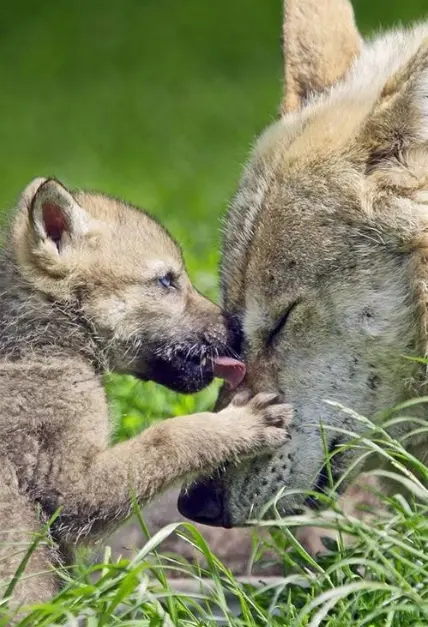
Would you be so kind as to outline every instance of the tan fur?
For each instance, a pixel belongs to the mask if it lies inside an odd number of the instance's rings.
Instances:
[[[299,107],[301,103],[307,99],[311,93],[326,89],[332,85],[345,74],[350,64],[361,48],[361,39],[353,21],[352,8],[340,0],[288,0],[285,5],[284,38],[286,92],[283,106],[284,112],[291,111]]]
[[[181,512],[198,521],[206,510],[215,512],[210,523],[237,526],[258,515],[264,504],[282,488],[289,491],[277,505],[286,515],[316,502],[305,498],[304,491],[324,492],[329,485],[325,468],[325,444],[331,454],[331,475],[338,481],[352,465],[353,471],[341,485],[342,490],[359,471],[381,464],[381,460],[370,458],[358,463],[358,450],[342,450],[348,432],[358,435],[367,432],[363,423],[336,407],[338,403],[377,421],[383,411],[426,391],[426,367],[403,357],[427,355],[428,341],[428,102],[428,23],[380,35],[371,42],[364,42],[356,31],[351,4],[346,0],[287,0],[285,15],[285,113],[261,135],[255,146],[236,193],[225,225],[222,268],[223,305],[241,322],[243,333],[242,353],[247,363],[247,375],[241,386],[253,393],[262,390],[283,394],[294,410],[290,441],[269,460],[252,460],[184,490],[179,500]],[[390,428],[394,438],[404,438],[409,451],[421,459],[426,458],[427,442],[425,434],[411,435],[415,425],[410,421]],[[426,410],[423,405],[412,407],[412,417],[426,420]],[[224,388],[217,403],[220,409],[234,394]]]
[[[107,403],[100,375],[107,370],[132,373],[144,379],[156,379],[175,389],[194,391],[212,381],[212,357],[227,350],[228,332],[220,309],[196,292],[187,277],[179,248],[164,229],[149,216],[120,201],[99,194],[71,193],[56,181],[40,179],[28,187],[21,198],[13,223],[11,243],[2,255],[0,266],[0,463],[0,588],[3,594],[31,543],[51,516],[60,509],[58,518],[31,558],[14,593],[13,606],[49,600],[60,584],[53,567],[72,559],[73,549],[79,540],[92,541],[114,528],[131,514],[133,493],[140,505],[177,480],[227,462],[266,452],[282,444],[288,435],[283,427],[289,410],[272,395],[258,395],[252,400],[238,398],[218,415],[207,413],[159,422],[134,439],[109,448],[110,432]],[[163,287],[159,278],[172,273],[174,286]]]

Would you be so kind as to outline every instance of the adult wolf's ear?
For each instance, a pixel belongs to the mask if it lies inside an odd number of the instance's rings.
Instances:
[[[359,134],[358,145],[363,149],[367,162],[366,173],[376,175],[378,179],[390,184],[397,190],[403,186],[409,192],[416,189],[427,191],[428,153],[427,145],[428,139],[428,37],[420,43],[411,57],[386,79],[382,90]]]
[[[285,0],[283,33],[284,41],[285,73],[285,93],[282,109],[285,113],[299,108],[312,93],[322,92],[344,76],[362,47],[362,39],[356,27],[351,3],[347,0]]]
[[[428,117],[428,37],[424,40],[415,38],[412,43],[414,47],[414,54],[400,65],[402,51],[397,51],[394,70],[386,80],[354,143],[357,158],[366,176],[368,203],[378,231],[391,234],[404,251],[412,253],[410,270],[415,298],[418,305],[421,334],[420,353],[428,356]]]

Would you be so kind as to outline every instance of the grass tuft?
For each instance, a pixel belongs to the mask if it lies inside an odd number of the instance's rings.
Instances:
[[[383,498],[384,511],[371,522],[345,514],[337,505],[335,486],[321,498],[328,510],[297,516],[280,516],[279,502],[288,495],[283,489],[266,507],[263,520],[251,521],[270,533],[259,539],[254,551],[253,564],[267,550],[283,566],[284,576],[264,581],[244,581],[236,577],[213,553],[201,533],[191,523],[171,523],[150,538],[142,514],[134,502],[135,512],[148,542],[130,559],[113,559],[107,549],[100,564],[77,564],[72,573],[62,572],[65,587],[50,603],[30,608],[30,613],[17,624],[21,627],[54,625],[141,626],[193,627],[223,624],[232,627],[342,627],[350,623],[355,627],[414,627],[428,624],[428,493],[420,479],[428,470],[382,428],[376,426],[365,418],[354,414],[367,428],[369,436],[353,434],[351,446],[356,447],[363,458],[374,451],[388,461],[391,469],[380,469],[374,474],[396,481],[405,491]],[[319,527],[337,532],[337,538],[325,537],[326,554],[315,561],[294,537],[293,530],[302,525]],[[206,567],[188,563],[180,556],[162,555],[162,542],[175,531],[205,558]],[[186,594],[176,589],[172,574],[178,574],[190,581]],[[0,626],[8,625],[12,617],[4,603],[0,606]],[[20,567],[10,586],[10,591],[24,573]],[[33,545],[21,563],[26,564]],[[391,412],[391,420],[397,419],[396,412]]]

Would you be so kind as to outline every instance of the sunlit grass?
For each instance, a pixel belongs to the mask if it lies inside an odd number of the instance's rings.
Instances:
[[[33,176],[54,175],[72,187],[99,189],[151,209],[181,242],[192,279],[203,293],[217,299],[217,267],[219,260],[220,218],[235,187],[252,139],[276,115],[282,91],[282,64],[280,45],[281,0],[266,2],[242,0],[201,3],[196,0],[152,2],[125,0],[119,3],[39,0],[36,6],[28,0],[3,5],[0,68],[3,89],[0,104],[2,186],[0,190],[1,208],[7,208]],[[383,457],[393,456],[392,469],[408,487],[408,496],[384,499],[391,517],[369,525],[337,513],[328,519],[281,519],[277,516],[264,524],[271,534],[256,547],[254,559],[268,549],[284,567],[284,581],[260,587],[242,584],[217,560],[193,526],[179,525],[180,532],[205,556],[209,567],[202,569],[162,555],[162,539],[176,527],[161,530],[132,560],[111,560],[107,551],[103,565],[81,565],[65,575],[65,589],[51,603],[34,610],[20,625],[75,625],[93,627],[100,625],[214,625],[213,615],[225,615],[225,625],[310,626],[427,627],[427,496],[422,480],[428,478],[428,469],[380,430],[355,443],[364,455],[376,447]],[[106,383],[116,421],[115,440],[130,438],[156,419],[208,409],[214,404],[216,385],[190,398],[126,377],[110,376]],[[378,2],[363,0],[355,3],[358,20],[366,32],[382,23],[419,18],[426,10],[426,0]],[[326,541],[332,552],[316,563],[293,538],[291,531],[298,524],[333,525],[356,539],[352,550],[340,542]],[[175,594],[169,575],[173,569],[197,582],[212,579],[211,595],[204,589],[190,596]],[[411,413],[410,404],[387,418],[396,421]],[[11,624],[9,615],[0,619],[3,626]],[[416,429],[426,430],[424,422],[414,422]],[[240,615],[230,611],[232,599]]]
[[[21,626],[63,625],[108,626],[120,625],[196,627],[223,624],[232,626],[315,627],[372,627],[383,626],[394,627],[427,626],[428,619],[428,492],[420,478],[428,476],[428,468],[415,459],[382,428],[377,428],[363,417],[353,414],[367,428],[364,436],[354,436],[353,443],[363,457],[374,451],[389,462],[389,468],[377,471],[377,475],[394,475],[395,480],[406,488],[406,496],[399,494],[381,498],[387,511],[369,522],[343,513],[338,507],[334,490],[322,497],[330,512],[281,518],[277,511],[278,501],[287,495],[281,492],[267,507],[264,520],[253,521],[270,533],[260,538],[254,552],[255,560],[267,550],[283,566],[284,576],[273,580],[260,578],[257,585],[241,582],[213,554],[200,532],[189,523],[172,523],[156,533],[131,559],[112,559],[107,548],[102,564],[89,565],[81,563],[69,573],[63,572],[64,587],[60,594],[48,604],[33,608],[32,612],[17,624]],[[303,524],[337,530],[337,540],[325,539],[326,554],[315,561],[294,538],[292,531]],[[162,540],[176,531],[204,557],[206,567],[187,563],[183,558],[162,554]],[[184,594],[174,589],[173,572],[194,581],[193,592]],[[408,403],[389,415],[386,426],[410,413],[412,404]],[[9,625],[11,619],[4,608],[0,625]],[[148,535],[141,512],[135,509],[144,534]],[[427,428],[415,423],[415,429]]]

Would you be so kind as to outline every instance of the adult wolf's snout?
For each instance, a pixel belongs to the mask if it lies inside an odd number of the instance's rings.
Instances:
[[[213,526],[231,527],[224,506],[224,502],[222,492],[221,482],[213,478],[204,478],[188,487],[183,488],[179,496],[177,505],[180,513],[187,518],[198,523]]]

